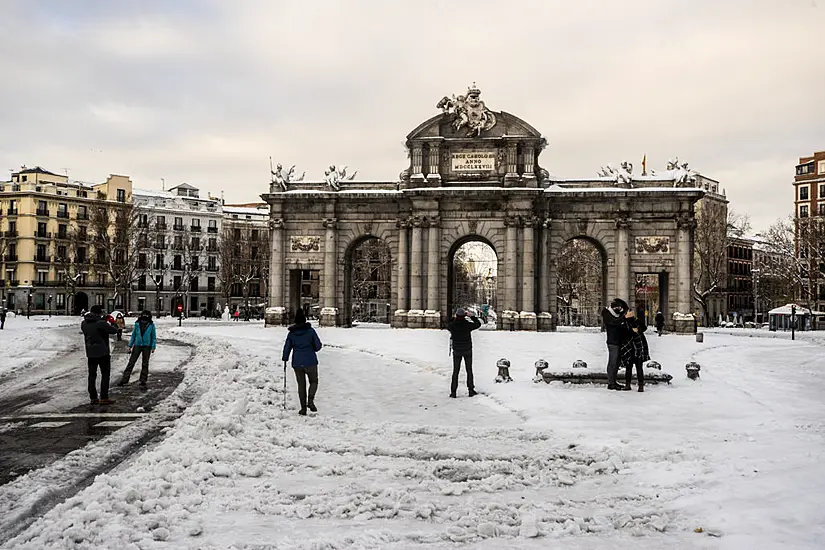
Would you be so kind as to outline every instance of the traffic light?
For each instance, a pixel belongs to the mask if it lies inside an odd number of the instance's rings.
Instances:
[[[177,310],[178,314],[181,314],[183,310],[183,305],[179,303],[177,306]]]

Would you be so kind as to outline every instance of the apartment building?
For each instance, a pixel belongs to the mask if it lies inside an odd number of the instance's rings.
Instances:
[[[269,206],[265,203],[248,203],[244,204],[223,204],[224,222],[223,241],[222,246],[227,247],[221,252],[226,265],[222,279],[228,286],[228,292],[224,292],[224,298],[228,303],[231,311],[240,310],[244,316],[263,312],[266,306],[269,265]]]
[[[800,157],[795,169],[794,185],[795,251],[797,258],[801,260],[808,260],[802,274],[803,284],[801,300],[810,302],[815,310],[825,310],[825,229],[823,225],[825,221],[825,151],[819,151],[810,156]]]
[[[131,203],[132,183],[128,176],[110,175],[105,182],[96,184],[69,180],[67,176],[54,173],[40,167],[24,168],[17,172],[13,172],[9,181],[0,181],[0,287],[2,303],[9,310],[34,313],[78,313],[96,303],[110,310],[122,306],[123,296],[119,295],[100,250],[95,250],[91,220],[94,209],[115,210]]]
[[[219,304],[220,290],[219,277],[220,263],[219,246],[223,228],[223,210],[220,200],[211,197],[201,198],[199,189],[187,183],[183,183],[166,191],[159,191],[135,189],[133,197],[138,216],[137,267],[131,302],[133,310],[150,309],[158,315],[177,314],[177,305],[182,305],[185,316],[213,315],[224,306]]]

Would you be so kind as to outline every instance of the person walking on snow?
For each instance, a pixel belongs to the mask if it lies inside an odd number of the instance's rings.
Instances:
[[[657,311],[654,321],[656,330],[658,334],[658,336],[662,336],[665,320],[664,316],[661,311]]]
[[[91,403],[108,405],[114,403],[108,396],[111,361],[109,342],[109,335],[117,333],[117,328],[106,320],[100,305],[91,306],[90,312],[85,315],[81,325],[81,330],[84,335],[88,367],[88,390]],[[96,380],[98,367],[101,373],[100,392],[99,400],[96,386]]]
[[[239,317],[240,313],[238,309],[237,308],[234,312],[234,321],[237,322],[239,321]]]
[[[617,297],[611,303],[609,307],[603,309],[602,313],[602,317],[606,332],[608,353],[607,374],[609,390],[622,390],[623,388],[617,381],[617,377],[620,359],[620,350],[625,341],[629,339],[627,324],[625,319],[625,315],[629,309],[627,303]]]
[[[130,376],[138,358],[142,356],[142,361],[141,370],[139,378],[141,391],[145,391],[147,387],[148,374],[150,355],[155,352],[156,346],[156,331],[155,326],[152,320],[152,315],[150,311],[144,310],[136,322],[131,334],[131,338],[129,344],[129,349],[131,354],[127,365],[117,386],[124,386],[129,383]]]
[[[5,308],[0,307],[0,330],[3,330],[4,328],[5,323],[6,319],[6,312]]]
[[[125,320],[123,314],[119,312],[115,320],[116,327],[118,328],[117,338],[118,342],[122,340],[122,334],[125,327]]]
[[[625,369],[625,385],[622,389],[626,391],[630,391],[633,368],[635,367],[637,378],[638,392],[644,392],[644,379],[643,364],[650,359],[648,344],[644,332],[648,329],[643,319],[635,317],[632,311],[628,311],[625,316],[628,329],[628,337],[623,345],[620,352],[622,365]]]
[[[453,369],[450,398],[456,398],[462,358],[463,358],[467,375],[467,385],[470,398],[478,393],[474,390],[474,383],[472,367],[472,341],[471,332],[481,327],[481,322],[476,316],[471,314],[467,320],[467,312],[462,308],[458,308],[455,313],[455,319],[446,325],[451,337],[451,348],[453,356]]]
[[[282,360],[286,363],[292,354],[292,367],[296,376],[300,406],[299,415],[307,416],[307,408],[313,412],[318,412],[314,400],[318,386],[318,361],[316,353],[321,350],[322,344],[316,332],[307,321],[303,309],[299,309],[295,315],[294,324],[288,328],[288,333],[283,349]],[[309,381],[309,387],[307,393],[307,377]]]

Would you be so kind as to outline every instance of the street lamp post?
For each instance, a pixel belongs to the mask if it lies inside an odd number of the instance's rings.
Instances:
[[[792,340],[795,340],[796,317],[796,306],[792,304],[791,309],[792,317],[791,322],[792,336]]]

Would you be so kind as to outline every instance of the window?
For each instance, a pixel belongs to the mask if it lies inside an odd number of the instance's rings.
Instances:
[[[140,253],[138,257],[138,268],[141,269],[145,269],[147,265],[147,255],[144,253]]]
[[[85,226],[79,226],[78,229],[78,236],[81,241],[84,241],[88,239],[88,228]]]
[[[817,174],[821,175],[825,174],[825,160],[819,160],[818,163]]]
[[[38,271],[36,276],[37,278],[37,284],[42,285],[43,285],[47,282],[48,271]]]
[[[116,198],[117,196],[117,202],[121,202],[122,203],[126,202],[126,193],[124,189],[117,189]]]
[[[179,290],[181,288],[181,284],[182,280],[181,276],[174,276],[173,283],[173,287],[175,290]]]
[[[65,294],[57,294],[56,297],[56,307],[59,308],[65,308],[66,302],[66,298]]]
[[[818,215],[821,216],[825,216],[825,203],[819,203],[818,206]]]
[[[104,306],[105,299],[104,294],[99,293],[97,294],[96,295],[96,305],[100,306]]]
[[[208,259],[207,269],[210,270],[217,270],[216,261],[216,257],[212,256],[209,256]]]
[[[47,224],[43,222],[39,222],[41,223],[38,223],[37,236],[40,237],[46,237],[48,236],[47,231]]]
[[[67,259],[67,247],[65,246],[58,246],[57,249],[57,259],[59,260],[66,261]]]
[[[208,277],[207,280],[207,290],[211,292],[215,291],[216,289],[216,278],[214,277]]]
[[[807,218],[809,214],[809,209],[808,205],[801,205],[799,208],[799,217],[803,218]]]
[[[179,250],[183,249],[183,238],[181,235],[177,235],[174,237],[174,241],[173,248]]]
[[[197,237],[193,237],[191,241],[191,249],[194,250],[199,250],[200,248],[200,239]]]
[[[146,275],[142,275],[138,277],[137,285],[137,289],[140,290],[146,290]]]
[[[57,213],[57,217],[67,219],[69,216],[68,211],[67,204],[63,203],[59,203],[58,206]]]
[[[809,200],[809,190],[808,186],[800,186],[799,189],[799,200]]]
[[[80,264],[85,263],[86,263],[86,248],[82,247],[81,247],[77,249],[76,260],[76,262]]]
[[[106,274],[104,273],[99,273],[97,276],[97,284],[100,286],[105,286],[106,282]]]
[[[87,207],[84,205],[80,205],[79,207],[78,205],[77,218],[79,220],[87,220],[88,218]]]
[[[48,260],[47,253],[47,249],[46,245],[37,245],[36,252],[36,261],[41,262],[47,262]]]
[[[182,268],[182,256],[178,255],[175,255],[173,259],[173,266],[172,268],[176,270],[181,270]]]
[[[174,220],[174,224],[173,229],[176,230],[183,230],[183,218],[181,217],[175,217]]]
[[[165,216],[161,215],[158,215],[156,221],[156,227],[159,229],[165,229],[166,227],[166,221]]]
[[[63,224],[59,224],[61,225],[58,225],[58,238],[64,239],[67,238],[67,225]]]
[[[197,292],[198,290],[198,284],[199,282],[197,277],[194,277],[190,279],[190,285],[189,290]]]
[[[157,270],[161,270],[163,269],[164,259],[164,255],[162,254],[157,254],[155,260],[155,264],[154,268]]]

